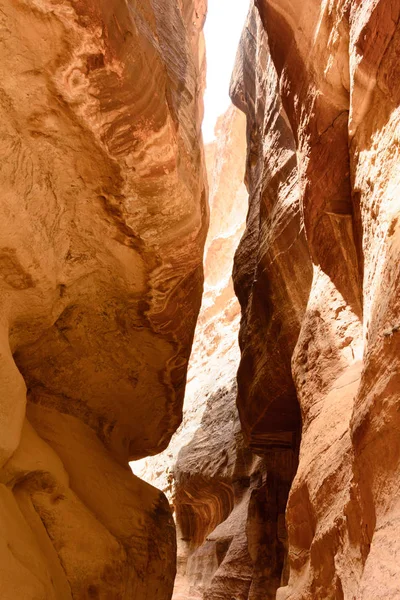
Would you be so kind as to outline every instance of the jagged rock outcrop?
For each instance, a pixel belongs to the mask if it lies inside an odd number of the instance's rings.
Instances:
[[[170,509],[162,493],[132,475],[127,461],[163,450],[180,422],[188,359],[202,290],[202,254],[208,215],[201,136],[204,51],[201,33],[205,11],[204,0],[167,3],[156,0],[117,2],[102,0],[1,0],[0,5],[0,179],[1,183],[0,266],[1,309],[0,500],[1,543],[0,596],[11,600],[91,598],[167,600],[171,596],[175,565],[175,535]]]
[[[399,208],[397,197],[399,186],[400,86],[398,72],[400,2],[341,0],[320,3],[315,0],[258,0],[252,3],[240,46],[231,89],[233,100],[247,116],[248,161],[246,179],[251,199],[246,231],[235,258],[235,286],[242,308],[240,341],[242,356],[238,376],[238,406],[246,441],[267,463],[266,485],[277,485],[283,499],[289,482],[274,460],[292,456],[293,476],[300,435],[299,462],[287,504],[288,564],[277,552],[274,557],[281,562],[281,584],[271,581],[263,597],[284,600],[352,600],[393,599],[400,597],[398,480],[400,467],[400,445],[398,440],[399,348]],[[280,549],[277,536],[284,506],[277,500],[268,534],[270,546]]]

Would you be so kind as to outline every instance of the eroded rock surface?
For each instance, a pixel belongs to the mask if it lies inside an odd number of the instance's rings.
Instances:
[[[231,91],[234,102],[247,116],[248,157],[246,178],[251,200],[246,230],[236,255],[234,279],[242,310],[240,341],[242,354],[238,377],[238,406],[246,441],[267,463],[266,487],[277,484],[283,498],[288,481],[280,469],[270,465],[272,457],[296,456],[300,434],[299,463],[287,505],[288,564],[283,559],[280,584],[271,580],[262,597],[283,600],[348,600],[397,599],[400,595],[400,562],[398,481],[400,473],[400,445],[398,436],[399,352],[399,290],[400,82],[398,74],[400,3],[381,0],[319,2],[315,0],[259,0],[252,2],[239,50]],[[271,513],[271,528],[266,532],[271,548],[277,546],[281,510]]]
[[[175,569],[175,532],[166,497],[131,474],[127,461],[163,450],[180,422],[187,366],[202,289],[202,253],[208,214],[200,130],[204,68],[202,29],[206,4],[200,0],[167,3],[156,0],[137,1],[1,0],[0,5],[0,156],[1,206],[0,235],[1,363],[0,442],[1,598],[14,599],[126,598],[158,600],[170,599]]]

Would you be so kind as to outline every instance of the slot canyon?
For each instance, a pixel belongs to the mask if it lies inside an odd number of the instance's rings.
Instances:
[[[0,0],[0,390],[0,600],[400,600],[400,0],[207,0],[161,0]],[[228,34],[237,5],[244,5],[240,39],[231,49],[235,62],[226,74],[231,101],[217,117],[214,134],[206,138],[203,122],[207,75],[218,53],[233,40]],[[208,11],[218,3],[225,13],[212,53],[204,36]]]

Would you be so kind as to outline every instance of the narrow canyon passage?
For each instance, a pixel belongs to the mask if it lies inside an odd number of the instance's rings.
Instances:
[[[0,0],[0,525],[0,600],[400,600],[400,311],[400,0],[234,0],[146,0]]]
[[[165,493],[173,509],[177,532],[177,574],[172,599],[176,600],[274,598],[277,590],[287,577],[287,542],[285,512],[288,495],[297,465],[300,434],[300,413],[290,369],[290,359],[298,334],[293,323],[289,322],[285,340],[279,339],[279,329],[264,320],[263,313],[257,314],[262,346],[268,337],[275,345],[267,359],[272,363],[263,374],[261,364],[255,365],[264,381],[276,388],[267,392],[281,404],[274,411],[281,415],[282,423],[269,429],[270,411],[258,432],[248,437],[242,429],[236,404],[238,393],[236,377],[248,359],[243,355],[241,364],[238,342],[240,306],[235,294],[231,277],[236,250],[236,268],[245,269],[245,275],[236,273],[237,291],[243,307],[243,324],[247,318],[245,309],[248,299],[240,294],[241,277],[254,277],[255,264],[240,262],[241,251],[257,254],[258,248],[249,246],[248,237],[253,231],[244,232],[250,192],[250,210],[261,185],[248,163],[246,172],[247,145],[246,128],[250,116],[239,102],[239,109],[231,104],[215,123],[215,137],[211,136],[212,117],[224,106],[239,39],[233,40],[234,34],[243,32],[240,48],[247,55],[248,36],[253,36],[254,15],[251,11],[246,25],[248,3],[230,13],[230,22],[226,24],[226,11],[210,1],[205,30],[208,69],[203,129],[209,190],[210,224],[204,252],[204,292],[189,364],[182,424],[163,454],[130,463],[134,473]],[[278,227],[268,226],[275,239],[264,260],[270,267],[260,283],[267,288],[269,280],[275,284],[287,310],[288,299],[282,297],[282,276],[274,262],[275,255],[287,253],[280,261],[282,269],[292,259],[286,251],[290,238],[299,235],[300,224],[298,196],[292,196],[294,216],[283,216],[283,220],[291,220],[289,234],[281,222]],[[301,267],[309,276],[301,286],[298,302],[306,302],[311,280],[311,266],[303,239],[297,245]],[[293,184],[291,171],[279,164],[281,181],[288,186],[279,198],[271,199],[275,209],[283,211],[279,203],[287,200]],[[270,82],[275,85],[264,101],[270,105],[277,99],[276,76],[269,72]],[[223,27],[227,43],[233,41],[234,45],[220,56],[220,32]],[[239,53],[232,84],[238,83],[236,72],[241,68]],[[265,153],[260,140],[257,152],[265,162]],[[279,316],[278,306],[272,306],[275,318]],[[256,341],[252,330],[252,346]]]

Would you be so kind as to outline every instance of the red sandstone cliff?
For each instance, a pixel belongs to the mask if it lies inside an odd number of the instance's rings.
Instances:
[[[236,290],[242,307],[241,360],[238,376],[238,406],[246,441],[267,463],[266,486],[275,488],[275,510],[270,512],[271,523],[266,535],[280,565],[281,581],[271,579],[263,597],[284,600],[346,600],[399,599],[400,591],[399,495],[400,458],[398,397],[399,391],[399,196],[400,82],[399,78],[400,2],[382,0],[318,2],[314,0],[258,0],[252,4],[240,47],[231,89],[233,100],[247,116],[248,163],[246,177],[250,198],[246,230],[236,255],[234,275]],[[293,477],[298,449],[299,463],[287,504],[288,564],[279,550],[284,505],[289,483],[279,461],[291,460]]]
[[[102,599],[169,600],[175,571],[175,533],[168,504],[161,493],[132,475],[127,461],[163,450],[180,422],[188,359],[202,291],[202,253],[208,214],[200,128],[204,71],[204,51],[201,33],[206,3],[183,0],[176,4],[154,0],[119,2],[104,0],[1,0],[0,5],[0,188],[0,296],[1,300],[0,505],[1,541],[0,594],[3,599]]]

